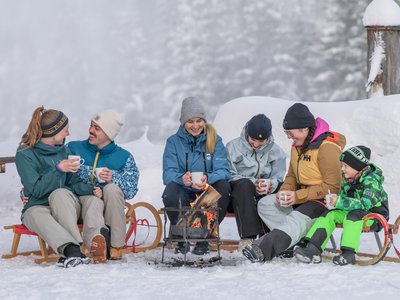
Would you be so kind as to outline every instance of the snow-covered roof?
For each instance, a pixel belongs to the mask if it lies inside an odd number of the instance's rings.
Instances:
[[[367,7],[363,17],[363,22],[364,26],[400,26],[400,8],[398,4],[393,0],[373,0]]]

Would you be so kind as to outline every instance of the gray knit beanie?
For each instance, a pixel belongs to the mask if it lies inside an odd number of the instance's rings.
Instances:
[[[196,97],[188,97],[183,100],[182,104],[180,120],[181,124],[183,125],[189,120],[193,118],[200,118],[207,122],[206,115],[204,108],[200,100]]]
[[[96,123],[105,133],[110,140],[113,141],[116,137],[120,131],[121,128],[124,123],[122,116],[120,114],[113,110],[106,110],[96,114],[92,119],[92,121]]]

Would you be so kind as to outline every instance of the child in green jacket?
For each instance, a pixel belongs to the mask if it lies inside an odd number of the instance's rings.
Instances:
[[[328,211],[320,217],[317,220],[306,236],[307,246],[303,248],[296,246],[294,250],[294,255],[300,262],[307,263],[317,263],[321,262],[321,254],[325,248],[328,241],[337,224],[343,224],[343,229],[341,243],[341,249],[342,253],[333,258],[333,263],[339,265],[355,264],[355,254],[358,249],[361,235],[363,228],[363,217],[369,213],[378,213],[389,219],[388,197],[382,186],[384,179],[381,169],[369,162],[371,150],[364,146],[356,146],[344,151],[340,159],[342,163],[343,180],[341,186],[341,191],[339,195],[333,194],[327,197],[327,207],[332,206],[333,210]],[[380,230],[379,226],[371,222],[372,230]]]

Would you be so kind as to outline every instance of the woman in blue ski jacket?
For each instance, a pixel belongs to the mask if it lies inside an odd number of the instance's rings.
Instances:
[[[183,100],[180,120],[181,125],[176,133],[168,138],[166,144],[163,156],[163,181],[166,186],[162,197],[165,207],[173,207],[178,208],[181,202],[182,207],[188,207],[203,190],[206,184],[210,184],[222,195],[218,201],[219,213],[219,223],[224,219],[229,201],[230,186],[228,182],[230,175],[229,165],[226,156],[226,151],[221,138],[216,133],[215,129],[207,122],[204,108],[198,98],[193,97],[189,97]],[[197,242],[192,252],[195,254],[201,255],[208,252],[208,242]],[[187,243],[178,243],[177,252],[186,253],[190,250],[190,245]],[[173,212],[169,211],[168,216],[172,225],[176,224],[178,220],[178,212]],[[195,182],[192,176],[192,172],[204,172],[200,182]]]

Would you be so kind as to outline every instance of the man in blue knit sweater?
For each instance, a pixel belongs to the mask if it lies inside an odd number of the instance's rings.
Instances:
[[[84,225],[83,232],[83,239],[92,256],[95,263],[102,263],[109,259],[121,259],[122,255],[120,249],[125,243],[126,224],[124,207],[125,199],[131,199],[136,195],[139,176],[139,172],[132,154],[115,144],[114,139],[118,134],[123,123],[122,117],[116,112],[112,110],[105,110],[95,115],[91,122],[89,130],[89,138],[81,141],[72,141],[67,145],[72,153],[81,157],[83,162],[78,172],[79,177],[85,182],[93,184],[102,188],[103,194],[102,200],[92,196],[91,200],[82,202],[82,209],[81,213]]]

